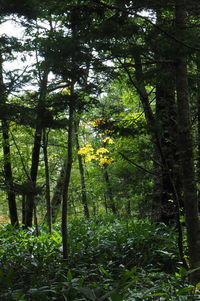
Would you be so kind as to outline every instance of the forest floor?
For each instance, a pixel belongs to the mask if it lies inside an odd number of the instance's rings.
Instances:
[[[79,301],[120,301],[155,300],[165,301],[170,300],[200,300],[199,286],[194,287],[189,284],[187,277],[187,271],[182,267],[179,257],[177,243],[177,235],[174,229],[163,224],[155,224],[146,219],[126,218],[118,218],[111,216],[105,216],[88,219],[74,219],[70,221],[68,242],[69,246],[69,254],[67,262],[62,260],[62,239],[60,231],[60,224],[54,225],[52,234],[49,234],[46,227],[41,227],[38,238],[33,227],[27,231],[13,228],[7,224],[1,224],[0,229],[0,301],[44,301],[48,300]]]

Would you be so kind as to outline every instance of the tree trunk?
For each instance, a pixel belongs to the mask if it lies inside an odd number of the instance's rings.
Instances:
[[[188,92],[187,69],[187,49],[181,45],[177,45],[176,70],[176,87],[177,93],[178,115],[178,123],[180,150],[180,155],[182,168],[184,196],[185,218],[187,230],[188,248],[190,267],[192,269],[200,268],[200,228],[198,216],[198,203],[197,192],[194,169],[193,150],[192,136],[189,105]],[[179,40],[184,41],[186,33],[185,31],[186,25],[186,19],[185,0],[176,0],[175,12],[176,22],[176,35]],[[194,284],[200,282],[200,271],[196,271],[191,274],[191,279]]]
[[[128,199],[126,205],[126,214],[127,216],[131,216],[131,203],[130,199]]]
[[[87,198],[86,191],[85,178],[83,162],[82,157],[80,154],[76,155],[78,156],[79,169],[81,182],[81,190],[82,202],[84,210],[84,214],[86,218],[89,218],[89,212]],[[78,125],[77,121],[74,122],[75,126],[75,135],[76,145],[77,153],[80,149],[78,134]]]
[[[149,97],[144,84],[144,75],[143,75],[141,59],[138,54],[135,58],[135,71],[136,83],[134,83],[136,88],[139,93],[141,101],[144,111],[148,126],[149,132],[152,138],[152,143],[154,144],[154,148],[156,156],[156,161],[158,161],[158,168],[156,168],[158,172],[158,177],[162,178],[157,180],[161,183],[160,195],[156,192],[155,200],[161,204],[160,213],[160,220],[168,224],[170,220],[174,218],[177,212],[177,206],[172,203],[167,201],[173,198],[177,201],[177,193],[173,176],[172,172],[173,166],[173,159],[174,161],[177,153],[176,146],[173,150],[173,154],[168,151],[170,151],[169,140],[171,140],[170,144],[172,145],[174,139],[175,138],[171,136],[173,131],[171,129],[175,126],[171,119],[173,117],[169,114],[174,114],[174,107],[173,90],[172,86],[168,91],[163,86],[164,83],[157,85],[157,91],[156,95],[157,101],[157,106],[156,119],[153,113],[149,101]],[[170,113],[168,106],[170,105],[171,111],[173,107],[173,111]],[[157,204],[153,207],[157,208]],[[171,76],[171,69],[170,74]]]
[[[3,147],[4,165],[4,170],[5,180],[7,188],[7,196],[8,200],[9,212],[11,223],[12,225],[17,227],[19,224],[17,210],[15,193],[13,189],[13,179],[11,163],[10,145],[9,142],[9,128],[8,124],[6,120],[2,120],[3,143]]]
[[[62,203],[62,236],[63,254],[63,258],[65,261],[68,257],[68,232],[67,223],[68,203],[69,198],[68,194],[70,181],[72,165],[72,160],[73,140],[73,132],[74,116],[73,118],[74,113],[74,109],[72,104],[70,104],[69,109],[69,118],[68,139],[68,146],[66,170],[65,170],[63,186],[62,193],[63,202]]]
[[[38,172],[39,160],[40,151],[42,134],[42,130],[37,127],[35,132],[34,141],[34,145],[32,153],[31,174],[30,172],[31,178],[31,184],[33,187],[34,190],[36,188],[37,172]],[[35,199],[35,195],[33,194],[27,194],[26,199],[26,205],[25,224],[25,228],[30,227],[32,226],[33,212]]]
[[[61,203],[62,203],[62,191],[64,179],[64,176],[67,165],[67,161],[66,163],[65,161],[61,169],[60,174],[58,177],[57,182],[55,187],[53,196],[51,200],[52,216],[52,223],[55,223]]]
[[[48,227],[49,229],[49,233],[51,233],[51,208],[50,191],[50,185],[49,170],[48,153],[47,144],[48,146],[48,137],[46,131],[46,129],[44,129],[43,132],[43,152],[44,156],[45,170],[45,178],[46,186],[45,190],[46,202],[47,215],[46,213]]]
[[[23,227],[25,224],[25,216],[26,208],[25,210],[26,202],[26,194],[22,194],[22,223]]]
[[[111,209],[113,214],[117,214],[117,210],[113,196],[112,189],[110,181],[109,176],[107,169],[107,167],[105,164],[103,167],[103,174],[106,187],[106,194],[108,201],[108,205],[107,203],[108,208],[110,208]]]
[[[196,60],[197,72],[197,112],[198,116],[197,125],[197,159],[198,157],[197,164],[197,179],[199,184],[200,182],[200,56],[198,52]],[[200,189],[198,186],[198,202],[200,206]]]
[[[15,194],[13,188],[13,178],[11,162],[10,144],[9,141],[9,125],[8,123],[5,119],[1,121],[2,127],[2,141],[3,149],[4,171],[5,181],[7,188],[7,193],[9,212],[11,223],[14,226],[18,226],[19,224],[17,210]],[[5,104],[7,99],[6,90],[3,79],[3,61],[1,53],[0,54],[0,86],[1,102]]]
[[[47,91],[48,71],[44,71],[43,79],[41,83],[40,92],[37,108],[37,114],[36,127],[34,137],[34,144],[32,152],[31,168],[30,175],[31,184],[35,190],[36,186],[37,176],[39,164],[40,151],[41,147],[42,133],[42,123],[43,115],[44,103],[46,96]],[[28,194],[26,198],[26,205],[25,224],[25,228],[33,226],[32,225],[34,203],[35,195],[33,194]]]
[[[181,200],[176,198],[178,195],[180,199],[181,192],[179,191],[180,185],[177,185],[180,181],[178,149],[177,140],[177,126],[176,122],[177,118],[177,109],[175,105],[175,78],[172,77],[175,71],[172,65],[168,63],[158,63],[157,66],[157,71],[158,75],[156,91],[156,124],[163,156],[165,158],[165,162],[159,161],[163,165],[162,167],[160,177],[161,175],[161,200],[162,206],[161,219],[164,223],[168,224],[176,222],[178,213],[176,208],[180,207]],[[180,204],[176,204],[177,201]]]

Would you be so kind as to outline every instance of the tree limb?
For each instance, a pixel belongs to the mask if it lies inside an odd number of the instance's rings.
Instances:
[[[154,175],[154,176],[157,175],[157,174],[150,171],[141,166],[134,162],[123,154],[124,153],[119,152],[119,153],[122,157],[123,158],[128,162],[140,169],[144,171],[149,174]]]

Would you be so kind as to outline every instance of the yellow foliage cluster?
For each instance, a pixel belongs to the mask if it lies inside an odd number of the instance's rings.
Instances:
[[[105,155],[109,153],[109,151],[107,148],[103,147],[101,147],[95,151],[91,144],[87,144],[82,148],[78,151],[79,156],[80,155],[84,155],[85,156],[85,160],[86,162],[90,162],[93,160],[97,161],[100,166],[103,166],[107,164],[111,164],[113,160],[113,159],[108,156]],[[103,144],[114,144],[114,141],[108,136],[105,135],[110,134],[114,131],[107,129],[105,129],[100,135],[105,137],[101,140]],[[93,127],[97,127],[106,123],[106,119],[104,118],[99,118],[95,120],[84,124],[85,125],[89,125]]]
[[[62,89],[62,93],[66,95],[71,95],[71,90],[68,88],[64,88],[66,89]]]
[[[97,148],[96,155],[100,155],[105,153],[109,153],[109,150],[103,147],[102,147],[98,149]]]
[[[105,124],[106,120],[105,118],[99,118],[95,120],[87,123],[87,125],[91,125],[93,127],[99,127],[101,125]]]
[[[110,137],[105,137],[102,141],[102,142],[110,144],[114,144],[113,138],[112,140]]]
[[[93,146],[92,148],[91,144],[86,144],[86,146],[82,148],[78,151],[78,154],[82,155],[86,155],[89,154],[89,153],[94,151]]]
[[[94,154],[87,154],[85,158],[86,163],[87,162],[91,162],[93,160],[98,160],[97,156]]]
[[[113,161],[113,159],[106,156],[104,157],[99,159],[99,165],[102,166],[111,164]]]
[[[81,148],[78,152],[79,155],[85,155],[85,161],[88,162],[92,162],[90,161],[94,160],[98,161],[99,165],[102,166],[106,164],[108,164],[112,163],[113,160],[104,154],[109,153],[109,150],[104,147],[102,147],[96,150],[96,152],[90,144],[87,144],[85,147]]]
[[[110,134],[114,132],[114,130],[106,129],[105,129],[101,135],[105,135]]]

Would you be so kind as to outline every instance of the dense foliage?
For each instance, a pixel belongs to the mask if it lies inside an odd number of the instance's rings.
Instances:
[[[1,238],[0,268],[1,300],[27,300],[68,300],[72,301],[79,300],[108,300],[112,301],[145,300],[189,300],[188,298],[198,298],[198,291],[188,284],[186,276],[186,270],[181,266],[177,249],[177,236],[173,228],[167,227],[163,224],[156,225],[148,220],[138,220],[134,218],[117,218],[113,216],[105,216],[91,219],[72,219],[69,225],[69,234],[70,254],[67,262],[62,260],[62,240],[60,231],[55,229],[60,225],[55,226],[52,234],[47,233],[46,228],[41,229],[40,235],[36,237],[33,228],[26,231],[12,228],[8,225],[2,226],[0,230]]]

